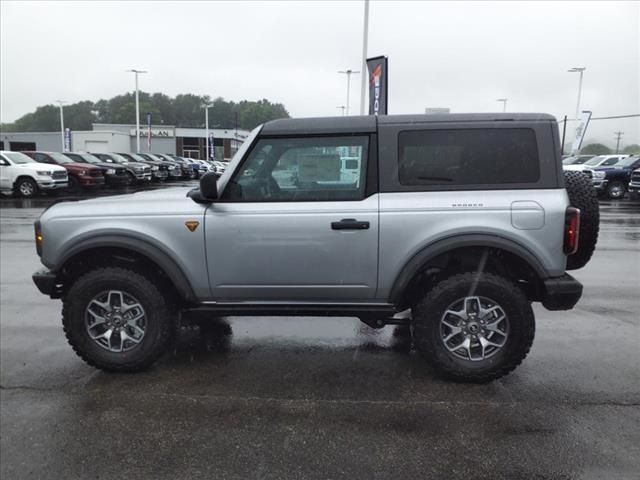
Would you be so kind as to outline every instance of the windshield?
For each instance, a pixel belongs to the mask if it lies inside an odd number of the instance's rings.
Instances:
[[[137,154],[133,153],[132,153],[130,154],[129,154],[135,161],[144,163],[150,161]]]
[[[251,132],[228,163],[228,165],[225,171],[219,179],[218,186],[219,191],[222,191],[232,175],[237,165],[249,149],[262,128],[264,125],[259,125],[251,131]]]
[[[599,165],[604,159],[604,157],[602,156],[596,156],[586,162],[585,161],[585,165]]]
[[[76,162],[65,155],[55,152],[49,152],[48,155],[58,163],[61,164],[67,164],[76,163]]]
[[[118,154],[113,153],[108,155],[116,162],[122,164],[126,164],[130,162],[125,158],[122,156]]]
[[[90,154],[86,153],[75,153],[73,154],[68,154],[69,157],[77,159],[78,162],[91,164],[102,163],[101,160],[94,156]]]
[[[579,160],[575,157],[567,157],[561,162],[565,165],[574,164],[574,163],[578,163],[577,160]]]
[[[28,156],[20,152],[4,152],[3,155],[10,160],[13,164],[17,164],[38,163]]]

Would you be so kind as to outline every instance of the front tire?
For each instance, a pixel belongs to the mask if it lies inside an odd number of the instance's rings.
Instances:
[[[421,300],[412,308],[412,322],[414,343],[417,349],[441,376],[457,381],[465,382],[484,383],[500,378],[515,369],[527,355],[531,347],[535,331],[535,322],[531,305],[522,291],[511,281],[493,274],[469,272],[452,276],[440,282]]]
[[[609,199],[618,200],[624,198],[626,194],[626,188],[623,182],[616,181],[611,183],[607,187],[607,196]]]
[[[18,197],[25,198],[32,198],[37,195],[39,189],[37,183],[32,179],[28,177],[19,177],[15,184],[15,193]]]
[[[157,285],[144,275],[128,269],[111,267],[91,270],[76,281],[65,295],[63,301],[63,327],[69,343],[80,357],[90,365],[107,371],[120,372],[134,372],[144,370],[156,361],[165,350],[173,332],[172,306],[162,294]]]

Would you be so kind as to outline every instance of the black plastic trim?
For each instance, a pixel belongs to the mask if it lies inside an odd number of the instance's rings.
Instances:
[[[57,284],[57,275],[53,272],[46,269],[43,269],[36,272],[32,275],[32,279],[40,292],[53,298],[60,298],[61,293],[61,289]]]
[[[574,307],[582,296],[583,288],[582,284],[569,274],[565,274],[559,277],[549,278],[544,280],[544,292],[542,300],[543,306],[549,310],[569,310]]]
[[[157,265],[169,278],[182,298],[187,301],[196,301],[196,296],[187,277],[182,270],[170,256],[159,248],[139,238],[135,238],[119,235],[105,235],[95,238],[85,239],[71,247],[53,268],[54,271],[58,271],[62,268],[64,264],[74,256],[86,250],[103,247],[113,247],[127,249],[144,256]]]
[[[483,234],[469,234],[442,239],[427,246],[411,258],[405,265],[394,281],[389,297],[389,303],[395,304],[400,302],[404,292],[415,275],[428,261],[446,252],[465,247],[481,247],[498,248],[514,254],[523,260],[535,271],[539,278],[547,278],[548,274],[542,264],[529,250],[515,242],[501,237]]]

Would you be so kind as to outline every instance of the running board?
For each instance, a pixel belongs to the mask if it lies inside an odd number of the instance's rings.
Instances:
[[[401,318],[398,311],[392,304],[350,304],[294,303],[267,302],[263,303],[249,302],[203,302],[184,311],[189,312],[210,312],[219,316],[316,316],[339,317],[355,317],[374,328],[379,328],[391,324],[406,324],[409,319]]]

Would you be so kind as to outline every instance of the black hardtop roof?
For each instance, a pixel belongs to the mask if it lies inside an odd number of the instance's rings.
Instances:
[[[306,118],[290,118],[273,120],[264,124],[261,135],[292,135],[296,134],[353,133],[361,133],[374,132],[376,128],[376,120],[380,125],[434,123],[505,121],[523,122],[540,121],[555,122],[556,118],[550,114],[538,113],[455,113],[453,114],[421,114],[368,116],[350,116]]]

